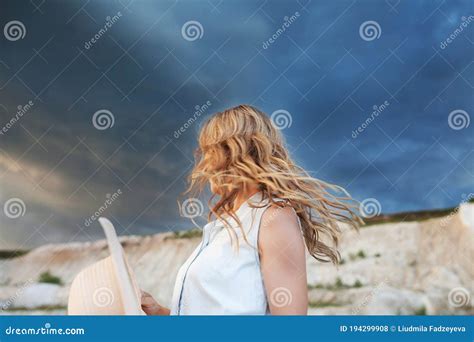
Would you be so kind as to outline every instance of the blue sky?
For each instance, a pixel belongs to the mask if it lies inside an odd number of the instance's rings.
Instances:
[[[189,228],[191,223],[179,215],[177,197],[185,188],[187,175],[192,165],[197,132],[205,116],[241,103],[253,104],[269,114],[284,109],[291,117],[291,125],[282,130],[295,159],[316,177],[345,187],[358,200],[375,198],[385,213],[457,206],[473,189],[473,124],[467,125],[473,113],[474,62],[474,4],[469,0],[437,1],[169,1],[74,1],[20,2],[2,1],[0,48],[0,124],[3,128],[15,116],[18,106],[33,101],[33,106],[0,137],[0,201],[3,206],[9,199],[20,198],[24,204],[24,215],[17,218],[0,215],[0,247],[27,247],[52,242],[93,239],[102,236],[96,224],[86,228],[84,222],[119,188],[122,193],[104,213],[114,221],[120,234],[144,234]],[[92,123],[93,114],[107,109],[115,119],[113,126],[103,130],[96,129]],[[212,104],[177,139],[173,134],[207,101]],[[13,21],[22,22],[24,36],[7,35],[5,28]],[[183,27],[190,21],[198,22],[198,37],[183,35]],[[369,118],[373,119],[354,139],[353,132]],[[360,32],[366,24],[375,29],[375,36]],[[461,128],[447,118],[452,112],[460,121]],[[385,103],[389,104],[375,116],[371,113]],[[113,22],[104,32],[108,16]]]

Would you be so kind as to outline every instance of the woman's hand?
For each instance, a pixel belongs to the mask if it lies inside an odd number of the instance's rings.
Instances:
[[[168,315],[170,314],[170,310],[166,308],[161,306],[149,293],[142,290],[141,291],[141,307],[144,312],[148,315]]]

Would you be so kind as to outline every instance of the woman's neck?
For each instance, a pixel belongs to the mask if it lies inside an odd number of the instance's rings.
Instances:
[[[238,208],[252,196],[260,191],[257,186],[251,186],[238,193],[238,194],[234,202],[233,208],[237,209]]]

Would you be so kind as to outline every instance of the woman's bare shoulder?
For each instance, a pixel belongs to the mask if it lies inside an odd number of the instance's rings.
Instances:
[[[294,209],[289,206],[283,206],[273,205],[267,208],[263,214],[260,229],[259,246],[265,248],[265,246],[272,246],[281,248],[284,245],[302,245],[304,246],[298,218]]]

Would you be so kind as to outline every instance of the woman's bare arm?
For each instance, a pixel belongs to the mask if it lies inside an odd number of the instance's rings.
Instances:
[[[307,315],[308,300],[306,268],[305,245],[296,214],[290,207],[279,208],[275,206],[267,209],[263,215],[260,229],[258,242],[262,272],[271,315]]]

